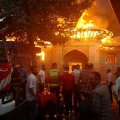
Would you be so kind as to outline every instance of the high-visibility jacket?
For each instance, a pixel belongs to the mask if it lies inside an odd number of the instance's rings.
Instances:
[[[50,77],[58,77],[59,73],[58,69],[51,69],[50,72]]]
[[[58,86],[59,84],[59,70],[57,69],[50,69],[49,75],[50,77],[50,86]]]

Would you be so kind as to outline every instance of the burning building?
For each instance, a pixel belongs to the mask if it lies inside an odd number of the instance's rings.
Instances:
[[[40,63],[45,63],[48,67],[49,68],[51,66],[52,62],[56,62],[57,63],[60,70],[62,71],[63,66],[68,64],[71,69],[73,65],[78,64],[80,65],[81,69],[84,69],[85,65],[85,64],[89,62],[94,64],[94,69],[100,72],[101,73],[103,78],[105,77],[106,71],[108,68],[112,69],[113,73],[120,64],[119,60],[120,56],[119,52],[120,50],[120,38],[118,37],[114,37],[114,35],[112,31],[106,29],[109,25],[108,21],[106,18],[102,17],[102,20],[100,19],[96,16],[92,16],[91,19],[88,17],[88,13],[90,12],[84,12],[83,14],[78,21],[76,26],[73,30],[62,33],[64,35],[69,35],[69,41],[64,44],[58,44],[48,48],[49,47],[43,47],[41,50],[45,53],[44,56],[44,61],[41,60]],[[58,32],[56,35],[59,34]]]

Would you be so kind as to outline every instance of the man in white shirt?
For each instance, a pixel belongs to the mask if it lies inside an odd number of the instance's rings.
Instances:
[[[36,77],[33,73],[33,67],[30,67],[28,71],[27,81],[26,86],[26,98],[28,105],[28,116],[30,119],[31,120],[35,120],[37,116],[37,99],[36,95],[37,89],[37,81]],[[32,114],[29,114],[30,113]]]
[[[43,67],[39,70],[38,75],[39,80],[39,84],[41,91],[42,92],[44,88],[45,82],[45,72],[46,66],[44,65],[41,66]]]
[[[74,74],[75,84],[77,84],[79,82],[80,78],[80,72],[81,74],[80,66],[79,65],[75,65],[75,68],[72,72],[73,76]]]

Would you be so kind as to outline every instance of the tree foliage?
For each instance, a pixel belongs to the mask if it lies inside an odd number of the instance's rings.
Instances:
[[[0,27],[1,29],[6,28],[6,34],[13,35],[17,36],[17,39],[20,40],[28,40],[24,38],[28,35],[28,31],[31,31],[31,34],[34,36],[39,36],[42,40],[46,40],[50,41],[54,43],[59,42],[66,40],[67,40],[67,38],[57,37],[55,34],[56,31],[60,31],[59,32],[66,30],[64,29],[72,29],[75,25],[78,19],[84,10],[90,7],[92,4],[94,0],[0,0],[0,18],[4,20],[0,22]],[[62,18],[62,20],[60,22],[58,18]]]

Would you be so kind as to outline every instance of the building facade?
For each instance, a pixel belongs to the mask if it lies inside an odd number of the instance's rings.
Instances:
[[[42,64],[46,64],[48,69],[47,70],[50,68],[52,63],[55,62],[57,63],[58,67],[62,73],[63,67],[64,66],[69,65],[70,69],[72,66],[72,65],[79,64],[81,69],[84,69],[86,63],[92,63],[94,64],[94,68],[95,70],[100,72],[102,76],[102,79],[105,80],[106,72],[107,69],[111,69],[114,74],[116,70],[116,68],[120,66],[120,57],[119,50],[115,50],[115,46],[111,47],[110,46],[106,46],[106,49],[105,47],[101,47],[101,42],[96,40],[90,40],[92,41],[84,40],[86,41],[78,40],[72,40],[64,44],[58,44],[51,46],[53,47],[47,48],[48,47],[40,49],[45,53],[43,62],[39,56],[38,61],[38,66]],[[119,48],[119,46],[116,47]]]

